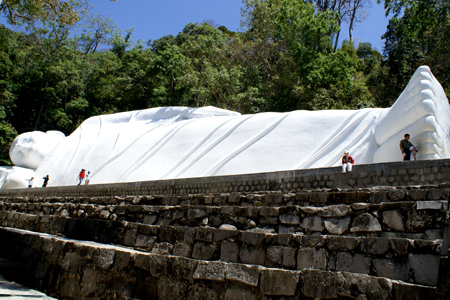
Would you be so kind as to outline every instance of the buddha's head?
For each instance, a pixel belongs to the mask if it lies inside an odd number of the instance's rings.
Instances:
[[[10,149],[10,157],[12,162],[17,166],[33,169],[37,169],[46,156],[54,151],[59,144],[61,143],[65,136],[61,131],[48,131],[46,132],[36,131],[24,133],[18,136],[13,142]]]

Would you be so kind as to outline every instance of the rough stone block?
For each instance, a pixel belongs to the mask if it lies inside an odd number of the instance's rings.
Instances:
[[[238,262],[239,248],[238,244],[233,242],[222,242],[221,245],[221,251],[220,258],[222,261],[231,262]]]
[[[384,211],[382,215],[383,215],[383,223],[387,225],[388,227],[397,231],[404,232],[405,230],[404,222],[403,221],[402,216],[399,210],[392,210],[388,211]]]
[[[173,233],[173,238],[177,241],[183,241],[191,245],[194,243],[194,240],[196,232],[196,228],[188,227],[175,227]]]
[[[300,271],[292,271],[273,269],[263,269],[261,273],[261,282],[260,286],[262,291],[264,295],[285,296],[291,296],[295,295],[300,276]]]
[[[301,288],[303,295],[309,298],[318,299],[335,298],[337,297],[336,284],[336,277],[334,273],[315,270],[303,270],[302,273],[302,286]]]
[[[118,270],[120,270],[127,269],[130,265],[133,259],[133,256],[131,252],[125,251],[116,251],[113,267],[113,269]]]
[[[193,219],[204,218],[206,215],[206,210],[197,208],[192,208],[187,210],[187,218],[189,219]]]
[[[315,214],[321,211],[321,208],[319,207],[307,206],[304,206],[300,207],[300,210],[305,213],[310,214]]]
[[[420,189],[421,190],[410,190],[409,189],[408,194],[413,200],[417,201],[418,200],[424,200],[426,198],[427,192],[428,191],[424,190]]]
[[[148,268],[150,272],[153,277],[161,278],[165,276],[166,276],[167,266],[167,260],[165,256],[159,255],[149,255],[148,258]]]
[[[199,241],[208,242],[213,242],[216,230],[215,228],[211,228],[197,227],[196,229],[195,240]]]
[[[281,204],[283,201],[284,195],[282,194],[266,194],[264,197],[265,204],[266,203]]]
[[[257,246],[261,245],[264,240],[266,236],[267,235],[263,233],[244,231],[246,232],[242,232],[240,236],[240,240],[245,243],[255,246]]]
[[[334,251],[351,251],[355,249],[359,244],[359,239],[355,237],[347,237],[341,236],[343,237],[335,236],[326,236],[325,244],[326,244],[329,250]]]
[[[241,289],[228,289],[225,294],[225,300],[257,300],[258,298],[258,296],[253,292],[249,290]]]
[[[333,218],[329,218],[324,220],[324,224],[329,233],[337,235],[339,235],[347,231],[350,223],[350,217],[346,217],[344,218],[339,218],[341,219]]]
[[[105,270],[110,268],[114,261],[115,253],[115,249],[111,248],[97,248],[94,253],[93,260],[94,265]]]
[[[225,276],[227,280],[237,281],[254,287],[258,286],[259,272],[260,266],[253,266],[238,264],[228,263]]]
[[[432,287],[421,286],[403,283],[398,281],[393,283],[395,291],[395,300],[415,300],[432,299],[436,299],[436,290]]]
[[[364,238],[361,240],[360,247],[362,252],[367,254],[376,255],[380,255],[385,253],[389,250],[390,246],[390,244],[388,238]]]
[[[417,283],[426,285],[435,286],[437,283],[439,267],[440,258],[438,255],[424,254],[409,254],[409,264],[412,270],[414,270],[414,278]]]
[[[314,231],[319,232],[323,231],[323,227],[322,220],[323,219],[318,216],[311,216],[313,217],[308,217],[304,218],[302,223],[301,226],[303,228],[310,231]]]
[[[265,262],[265,252],[264,250],[254,249],[249,249],[243,246],[240,250],[240,259],[242,263],[249,264],[261,265],[264,266]]]
[[[280,215],[279,217],[281,224],[298,225],[300,224],[300,216],[296,215],[284,214],[286,215]]]
[[[190,257],[192,249],[192,248],[189,244],[185,242],[181,242],[177,241],[174,246],[173,251],[173,255],[186,257]]]
[[[278,217],[279,215],[279,209],[278,207],[274,207],[264,206],[266,207],[261,207],[259,210],[259,215],[262,217]]]
[[[212,280],[219,281],[225,281],[226,264],[222,262],[212,261],[213,262],[204,261],[200,261],[194,273],[193,278],[196,279]]]
[[[406,261],[402,261],[398,259],[373,259],[373,263],[376,273],[378,277],[384,277],[392,279],[404,281],[408,281],[409,275],[409,271],[410,269],[408,264]]]
[[[124,243],[126,246],[130,246],[134,248],[137,235],[137,230],[135,229],[130,229],[126,231],[124,239]]]
[[[300,248],[298,251],[297,270],[310,269],[316,269],[325,270],[327,266],[327,254],[324,249],[306,248]]]
[[[371,265],[371,259],[361,254],[352,254],[348,252],[340,252],[337,254],[336,271],[352,272],[353,273],[369,274],[370,269]]]
[[[442,201],[417,201],[417,204],[416,209],[419,210],[438,210],[442,209]]]
[[[391,247],[396,253],[400,255],[404,255],[408,253],[408,250],[411,243],[411,241],[406,239],[390,239],[390,243]]]
[[[294,269],[296,266],[296,254],[297,248],[285,247],[283,249],[283,260],[282,265],[287,268]]]
[[[441,189],[431,189],[429,190],[428,191],[428,196],[427,194],[429,200],[438,200],[442,198],[445,195],[446,191],[447,190]]]
[[[199,242],[194,244],[192,255],[192,258],[197,259],[206,260],[210,260],[213,256],[215,252],[216,248],[216,244],[207,244]]]
[[[366,213],[361,214],[354,218],[354,220],[350,229],[350,232],[375,232],[380,231],[382,230],[381,226],[376,218],[370,214]]]
[[[279,246],[271,246],[267,248],[267,257],[266,255],[267,262],[269,262],[273,264],[280,264],[282,263],[283,251],[282,253],[283,247]]]
[[[388,299],[392,299],[393,288],[393,284],[391,280],[384,278],[379,278],[371,276],[361,274],[351,273],[342,272],[337,274],[336,279],[336,287],[338,294],[342,297],[347,297],[353,299],[364,299],[371,300]]]
[[[343,204],[338,204],[340,205],[332,205],[324,207],[322,209],[319,213],[320,216],[325,217],[331,217],[338,218],[346,216],[348,214],[349,210],[348,206]]]
[[[155,243],[152,248],[151,253],[156,254],[165,255],[172,254],[173,249],[173,245],[165,242],[163,243]]]
[[[186,297],[186,287],[182,283],[176,282],[164,278],[159,280],[158,279],[157,285],[158,297],[161,299],[185,299]]]
[[[196,269],[197,265],[197,261],[195,260],[190,259],[182,257],[171,257],[170,259],[172,274],[175,276],[179,278],[184,279],[191,281],[193,280],[193,275]]]
[[[152,249],[153,246],[156,240],[156,237],[152,236],[144,235],[138,235],[136,239],[135,247],[143,248],[148,249]]]

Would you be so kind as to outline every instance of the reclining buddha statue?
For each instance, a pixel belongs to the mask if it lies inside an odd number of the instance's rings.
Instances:
[[[422,66],[415,72],[402,94],[390,108],[372,108],[357,110],[294,111],[285,113],[275,113],[271,112],[247,115],[211,107],[192,108],[184,107],[161,107],[92,117],[86,120],[70,135],[66,137],[60,132],[30,132],[19,135],[11,145],[10,156],[15,168],[0,168],[0,184],[5,188],[26,188],[30,176],[34,176],[36,184],[40,186],[44,176],[50,175],[49,186],[75,185],[79,170],[91,171],[90,184],[142,181],[181,178],[266,172],[336,166],[341,164],[342,153],[348,149],[357,164],[397,161],[403,160],[398,146],[405,133],[412,135],[410,141],[419,149],[417,160],[450,158],[450,107],[444,91],[428,67]]]

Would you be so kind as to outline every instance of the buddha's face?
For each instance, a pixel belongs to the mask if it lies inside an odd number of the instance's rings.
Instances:
[[[57,147],[64,138],[64,134],[58,131],[50,131],[46,133],[38,131],[34,131],[21,134],[14,140],[10,149],[10,157],[12,162],[17,166],[33,169],[37,169],[45,157]]]

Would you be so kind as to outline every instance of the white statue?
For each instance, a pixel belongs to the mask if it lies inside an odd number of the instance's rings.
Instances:
[[[60,134],[35,132],[18,135],[11,148],[11,159],[17,166],[28,168],[22,181],[15,176],[15,185],[9,180],[8,188],[27,187],[30,169],[35,171],[34,176],[38,186],[42,185],[43,176],[50,175],[49,186],[75,185],[78,174],[82,168],[91,171],[91,184],[237,174],[336,166],[340,165],[343,151],[348,149],[357,164],[403,160],[398,145],[404,134],[409,132],[413,144],[419,149],[417,156],[418,160],[445,158],[450,157],[450,106],[442,88],[427,67],[420,67],[415,73],[406,88],[391,108],[381,109],[306,111],[295,111],[287,113],[263,113],[252,115],[244,115],[212,107],[197,108],[175,107],[156,108],[91,117],[85,121],[69,136],[62,139]],[[32,146],[28,145],[31,136],[33,140]],[[53,140],[44,140],[44,136]]]

